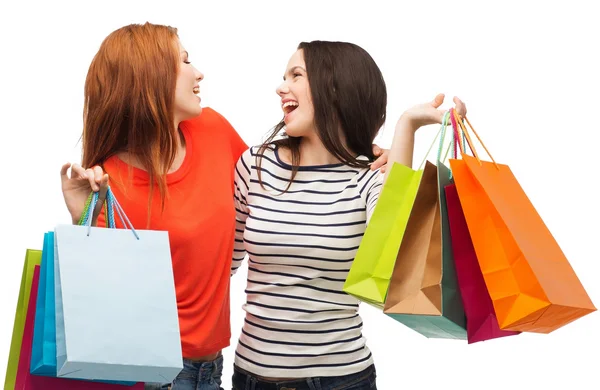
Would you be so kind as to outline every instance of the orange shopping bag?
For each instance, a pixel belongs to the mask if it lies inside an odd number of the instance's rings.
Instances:
[[[452,110],[474,156],[466,155],[464,146],[458,137],[462,158],[449,160],[461,204],[485,283],[491,297],[500,328],[506,330],[543,333],[549,333],[571,322],[596,310],[592,302],[563,252],[532,204],[508,166],[496,163],[467,119],[467,123],[493,162],[481,161],[465,126],[456,112]]]

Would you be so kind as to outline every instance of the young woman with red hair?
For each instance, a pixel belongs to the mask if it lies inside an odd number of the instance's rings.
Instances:
[[[65,164],[61,171],[64,199],[75,224],[80,218],[87,198],[92,190],[101,192],[96,214],[99,227],[105,223],[101,210],[110,177],[110,187],[135,227],[169,231],[176,290],[184,365],[184,369],[174,382],[173,389],[220,389],[222,362],[221,350],[230,344],[229,278],[235,226],[235,212],[233,204],[233,175],[235,163],[247,146],[226,119],[214,110],[200,106],[199,85],[204,76],[190,62],[187,52],[180,42],[175,28],[147,23],[126,26],[111,33],[102,43],[89,68],[84,89],[83,164]]]

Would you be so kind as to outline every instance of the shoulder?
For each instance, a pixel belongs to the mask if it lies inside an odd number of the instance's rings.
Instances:
[[[131,167],[126,163],[120,159],[117,155],[113,155],[101,164],[101,166],[105,173],[109,174],[110,177],[115,176],[118,172],[119,174],[123,173],[128,173],[129,168],[133,168],[133,173],[137,173],[138,169]]]
[[[373,170],[369,167],[364,168],[360,168],[358,172],[358,178],[359,190],[362,195],[378,188],[382,186],[384,177],[384,174],[378,169]],[[360,157],[356,159],[361,159]]]
[[[222,140],[233,146],[236,152],[236,160],[247,147],[242,139],[234,128],[226,118],[218,112],[210,107],[205,107],[199,116],[187,120],[180,123],[180,127],[189,133],[193,136],[198,136],[209,141],[213,141]]]
[[[254,145],[249,148],[244,152],[243,157],[246,161],[250,161],[258,163],[262,167],[266,165],[275,165],[280,167],[279,158],[276,152],[276,146],[272,144],[266,145]]]
[[[180,124],[191,130],[200,130],[222,128],[233,130],[233,128],[229,122],[225,117],[215,110],[210,107],[203,107],[201,114],[194,118],[184,121]]]
[[[277,158],[275,154],[275,149],[274,145],[266,145],[266,148],[261,145],[255,145],[246,149],[241,155],[237,163],[238,169],[242,167],[250,174],[252,170],[255,170],[257,165],[260,165],[260,169],[264,170],[266,165],[270,166],[274,164],[277,165]]]
[[[368,168],[361,168],[359,172],[360,177],[359,181],[369,183],[374,183],[381,182],[383,179],[384,175],[380,170],[380,169],[373,170],[372,171],[370,167]]]
[[[261,151],[262,145],[254,145],[245,150],[240,157],[238,161],[242,161],[249,166],[252,161],[256,159],[259,154],[262,156],[268,156],[273,153],[271,149],[266,147],[264,151]]]
[[[210,107],[204,107],[200,115],[194,118],[184,121],[179,125],[190,134],[195,143],[198,143],[205,153],[212,154],[217,148],[222,155],[227,150],[228,165],[235,162],[247,148],[246,144],[237,132],[226,118],[218,112]]]

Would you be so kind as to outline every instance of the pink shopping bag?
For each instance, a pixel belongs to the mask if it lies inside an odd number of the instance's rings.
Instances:
[[[467,339],[469,344],[480,341],[519,334],[521,332],[500,330],[492,301],[487,289],[482,272],[479,265],[459,199],[456,185],[452,184],[445,187],[447,208],[452,246],[457,277],[467,322]]]

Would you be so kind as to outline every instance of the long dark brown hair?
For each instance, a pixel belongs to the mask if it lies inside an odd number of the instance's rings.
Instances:
[[[83,149],[82,164],[86,168],[104,164],[106,160],[120,152],[126,152],[136,157],[149,174],[150,184],[148,211],[151,205],[154,185],[157,184],[163,207],[167,191],[166,175],[176,156],[178,133],[174,127],[174,100],[180,53],[177,44],[177,30],[172,27],[147,23],[128,25],[113,32],[104,39],[89,68],[84,87],[84,124],[82,138]]]
[[[322,143],[329,152],[344,164],[352,167],[365,168],[375,158],[372,148],[373,141],[386,120],[387,90],[382,73],[371,56],[363,49],[357,45],[345,42],[314,41],[300,43],[297,49],[303,51],[314,110],[315,128]],[[276,146],[288,148],[291,152],[292,162],[292,174],[287,187],[284,192],[288,190],[298,171],[300,160],[300,148],[301,137],[294,137],[283,134],[283,138],[275,140],[286,126],[282,119],[271,131],[257,153],[258,178],[261,183],[261,160],[265,151]],[[370,160],[356,159],[357,155],[365,156]]]

